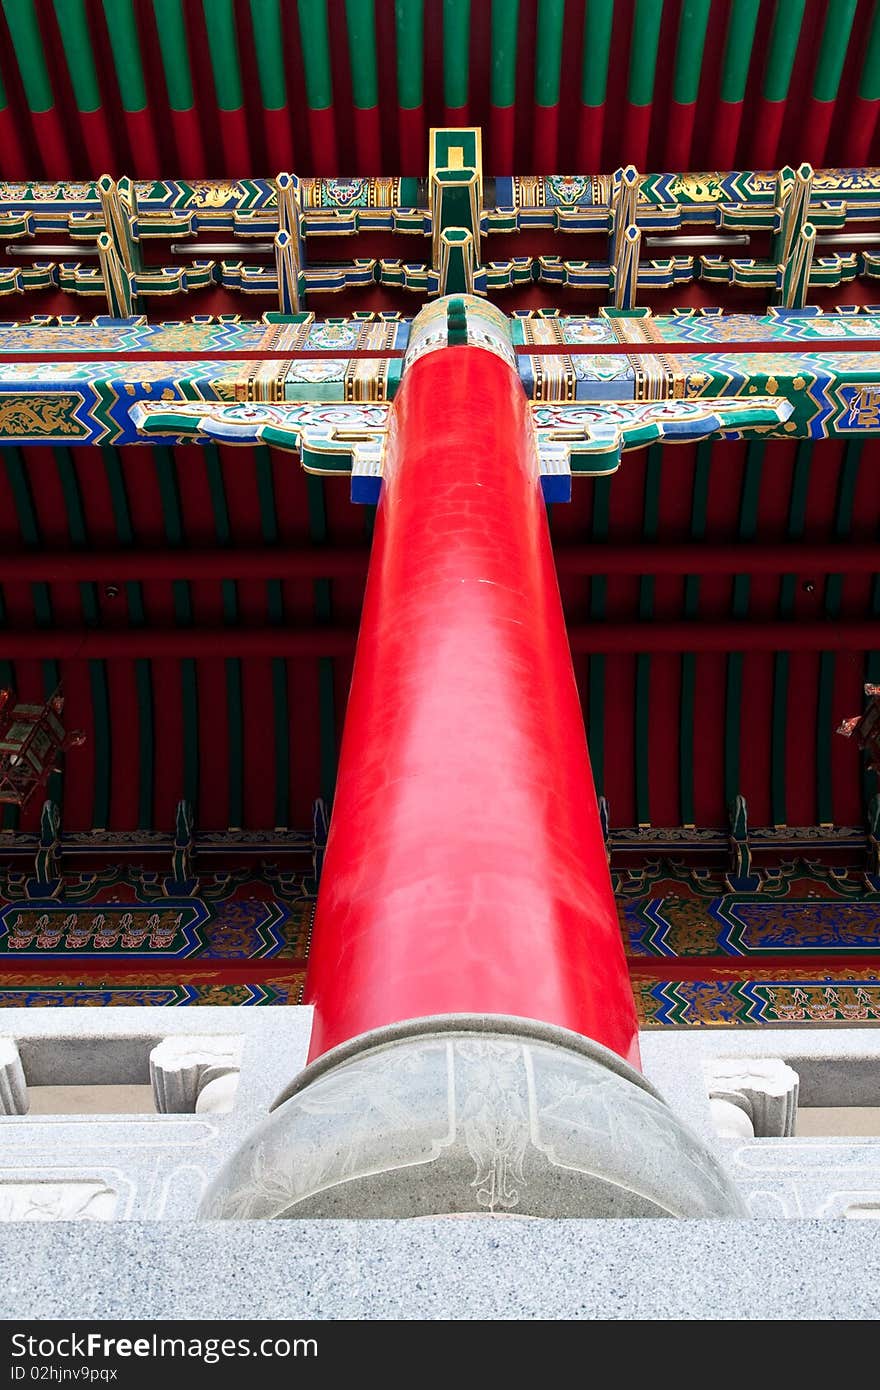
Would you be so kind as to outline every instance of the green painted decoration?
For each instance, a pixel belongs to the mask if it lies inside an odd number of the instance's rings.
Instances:
[[[673,85],[673,99],[677,104],[692,105],[698,97],[706,34],[712,0],[687,0],[682,6],[677,41]]]
[[[153,0],[154,14],[170,107],[176,111],[192,110],[194,104],[193,87],[189,59],[186,29],[181,0]]]
[[[147,99],[136,20],[132,0],[103,0],[103,8],[123,106],[126,111],[134,112],[146,109]]]
[[[519,0],[492,0],[491,51],[492,70],[490,95],[492,106],[504,108],[514,105],[516,96],[516,82],[519,6]]]
[[[614,17],[614,0],[588,0],[585,13],[581,94],[582,104],[589,106],[602,106],[606,100],[610,50]]]
[[[641,106],[650,104],[653,99],[660,33],[663,11],[663,0],[637,0],[633,23],[630,56],[628,99],[631,104]]]
[[[787,98],[805,10],[806,0],[777,0],[763,85],[763,95],[768,101],[779,102]]]

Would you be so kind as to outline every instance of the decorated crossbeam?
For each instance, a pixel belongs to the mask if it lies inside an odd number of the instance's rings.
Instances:
[[[105,296],[111,314],[129,315],[158,295],[192,293],[219,286],[241,294],[274,295],[282,312],[299,309],[309,295],[384,286],[426,297],[462,292],[484,295],[537,282],[605,295],[617,308],[635,308],[640,291],[672,288],[697,281],[767,290],[772,301],[790,307],[803,306],[811,289],[880,277],[880,239],[859,230],[880,216],[880,169],[813,169],[808,163],[775,171],[641,174],[631,165],[607,175],[483,176],[479,127],[432,129],[427,157],[428,178],[300,178],[284,171],[269,179],[140,182],[104,175],[89,183],[0,183],[0,229],[10,263],[0,267],[0,295],[58,290],[77,296]],[[379,254],[328,263],[320,255],[322,240],[362,234],[421,237],[429,254],[411,259]],[[605,237],[606,250],[590,260],[530,252],[529,233],[547,232]],[[743,245],[755,234],[770,234],[770,255],[688,253],[688,230],[717,244]],[[482,240],[500,235],[520,237],[508,257],[483,262]],[[660,248],[661,255],[647,257],[648,245]]]
[[[340,429],[361,428],[358,408],[392,400],[404,368],[435,335],[446,341],[446,309],[439,303],[422,314],[419,344],[411,343],[411,322],[392,312],[320,321],[310,313],[268,314],[261,323],[199,316],[187,322],[148,324],[143,318],[79,320],[38,318],[0,331],[0,443],[127,444],[142,442],[157,431],[153,419],[182,403],[193,403],[214,430],[271,428],[297,434],[300,418],[288,406],[343,406],[354,409],[353,426],[340,419]],[[518,371],[527,395],[536,403],[569,407],[573,404],[627,407],[625,436],[647,442],[639,431],[663,418],[656,405],[696,406],[708,433],[736,430],[814,439],[863,435],[880,429],[880,352],[865,351],[862,344],[880,342],[880,312],[775,310],[764,316],[685,312],[666,316],[610,309],[593,318],[538,311],[506,317],[486,302],[469,298],[465,341],[499,350]],[[613,463],[618,447],[599,431],[597,418],[590,430],[589,471],[595,471],[600,436]],[[222,414],[214,406],[271,405],[277,415]],[[321,458],[348,458],[348,440],[342,450],[320,444]],[[186,425],[164,434],[204,433],[189,415]],[[636,407],[655,406],[638,425]],[[615,411],[605,409],[604,422],[610,427]],[[698,421],[679,410],[679,423]],[[772,398],[772,416],[759,413]],[[142,403],[159,411],[133,412]],[[575,448],[572,469],[582,471]]]

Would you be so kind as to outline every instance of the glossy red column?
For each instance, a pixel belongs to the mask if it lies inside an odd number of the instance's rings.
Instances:
[[[637,1030],[538,475],[528,404],[516,373],[500,356],[464,345],[435,351],[408,367],[395,402],[304,999],[316,1009],[311,1058],[361,1033],[402,1020],[452,1013],[519,1015],[578,1031],[638,1064]]]

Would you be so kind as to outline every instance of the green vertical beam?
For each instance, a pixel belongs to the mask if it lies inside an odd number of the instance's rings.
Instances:
[[[777,102],[787,99],[807,0],[777,0],[763,84],[763,95],[768,101]]]
[[[648,105],[653,101],[654,87],[664,0],[636,0],[631,41],[628,92],[628,100],[634,105]]]
[[[787,824],[786,775],[787,759],[788,698],[790,665],[789,652],[777,652],[774,659],[774,668],[771,725],[771,817],[774,825],[783,826]],[[787,538],[790,543],[803,537],[812,459],[813,443],[807,439],[798,443],[790,494],[787,527]],[[779,614],[780,620],[790,620],[794,610],[797,580],[795,574],[784,574],[780,582]]]
[[[181,669],[183,713],[183,752],[184,774],[183,798],[191,804],[194,816],[197,815],[199,785],[199,724],[197,666],[194,658],[182,658]],[[151,450],[159,488],[167,542],[172,548],[185,545],[175,463],[173,453],[168,447],[153,446]],[[172,589],[176,620],[179,626],[192,626],[192,608],[189,582],[183,580],[173,580]]]
[[[729,806],[740,792],[742,719],[741,714],[744,652],[732,652],[727,659],[727,681],[726,685],[724,771],[725,804]],[[742,542],[752,541],[756,531],[765,445],[763,441],[752,441],[747,447],[739,510],[738,539]],[[734,576],[731,609],[733,618],[743,619],[747,616],[750,591],[750,577],[742,574]]]
[[[283,34],[279,0],[250,0],[252,28],[262,103],[266,110],[281,110],[287,105],[287,88],[285,71]]]
[[[858,95],[863,100],[880,100],[880,3],[876,3],[859,82]]]
[[[111,772],[111,715],[106,666],[104,659],[92,659],[88,661],[93,714],[94,782],[91,822],[92,829],[107,829],[110,817],[112,781]],[[70,450],[57,446],[53,451],[66,508],[70,538],[75,548],[84,549],[89,545],[80,489]],[[81,582],[79,588],[85,627],[100,626],[100,610],[96,585],[92,582]]]
[[[234,0],[202,0],[217,104],[222,111],[240,110],[244,104],[238,52],[238,40],[235,17]]]
[[[137,658],[134,663],[138,713],[138,828],[145,831],[154,829],[154,712],[151,666],[149,658]],[[101,449],[111,500],[118,540],[124,548],[131,548],[135,541],[123,471],[118,450],[105,444]],[[140,581],[126,581],[126,597],[129,623],[134,627],[144,627],[145,613]]]
[[[760,0],[733,0],[728,27],[723,64],[721,84],[721,99],[726,103],[740,103],[744,98],[760,4]]]
[[[272,658],[272,677],[275,742],[275,826],[286,829],[290,823],[290,736],[287,673],[287,664],[283,657]],[[255,451],[256,476],[263,542],[268,546],[277,546],[279,537],[270,449],[262,446]],[[267,585],[267,605],[270,624],[280,626],[284,621],[283,588],[280,580],[268,580]]]
[[[817,777],[816,806],[817,822],[824,826],[834,822],[832,784],[833,695],[835,671],[835,652],[820,653],[817,702],[816,745],[816,773]],[[852,440],[846,444],[838,481],[833,534],[836,541],[845,542],[850,535],[855,493],[864,441]],[[833,623],[839,616],[844,577],[840,574],[831,574],[825,579],[824,612]]]
[[[177,111],[190,111],[195,103],[189,57],[187,35],[181,0],[153,0],[153,7],[167,91],[171,109]]]
[[[588,106],[602,106],[606,102],[610,52],[614,15],[614,0],[587,0],[584,28],[581,88],[581,102]]]
[[[590,756],[597,796],[604,795],[604,705],[606,658],[603,653],[588,658],[588,735]],[[594,544],[603,542],[608,538],[611,478],[602,477],[593,482],[593,510],[591,530],[591,539]],[[607,578],[603,575],[594,575],[590,582],[589,616],[592,622],[600,623],[604,620],[607,589]]]
[[[681,9],[676,50],[673,84],[673,99],[677,104],[692,105],[698,97],[707,27],[712,0],[685,0]]]
[[[469,92],[470,53],[470,0],[443,0],[443,60],[444,102],[447,107],[460,108],[467,105]]]
[[[17,447],[5,447],[2,452],[20,530],[25,546],[30,549],[39,548],[42,542],[35,508],[21,450]],[[51,629],[53,620],[49,585],[43,582],[31,584],[31,590],[36,626]],[[48,698],[57,688],[60,678],[59,664],[53,659],[45,659],[42,663],[44,697]],[[52,774],[47,785],[47,794],[61,809],[63,798],[63,772]]]
[[[827,102],[834,101],[837,97],[858,0],[828,0],[828,6],[813,83],[813,98]]]
[[[92,112],[101,107],[101,95],[95,66],[86,10],[84,0],[54,0],[54,9],[77,107],[80,112]]]
[[[397,94],[399,107],[408,110],[416,109],[422,106],[424,97],[424,0],[395,0],[395,19],[397,74]]]
[[[496,107],[509,107],[515,104],[518,36],[519,0],[492,0],[491,31],[491,73],[490,96],[491,104]]]
[[[695,826],[694,730],[695,720],[696,654],[689,652],[682,655],[679,733],[679,769],[681,820],[683,825]],[[706,440],[697,444],[691,507],[690,536],[693,542],[701,541],[705,538],[712,451],[712,441]],[[684,584],[684,614],[687,619],[695,618],[698,609],[700,581],[698,575],[687,575]]]
[[[379,100],[374,0],[346,0],[346,15],[353,101],[357,109],[375,109]]]
[[[336,778],[337,758],[335,717],[334,667],[333,658],[319,658],[319,733],[321,794],[329,806],[332,802]],[[320,475],[307,474],[309,530],[311,540],[318,545],[326,544],[328,534],[323,479]],[[332,617],[330,582],[325,579],[314,580],[315,613],[318,625],[329,623]]]
[[[535,66],[535,102],[542,106],[555,106],[559,103],[565,6],[565,0],[538,0]],[[514,49],[514,75],[515,71],[515,53]]]
[[[17,65],[30,111],[37,113],[50,109],[55,103],[46,62],[42,38],[33,0],[2,0]]]
[[[227,707],[229,828],[241,829],[244,818],[244,723],[241,661],[239,657],[226,657],[225,664]],[[208,443],[203,451],[218,543],[223,548],[231,543],[231,532],[225,487],[218,447]],[[225,625],[236,626],[238,618],[237,586],[234,580],[224,579],[221,583],[223,618]]]
[[[313,110],[323,110],[332,106],[332,70],[326,4],[326,0],[297,0],[307,104]]]
[[[636,820],[640,826],[651,824],[650,803],[650,681],[651,656],[642,652],[636,654],[636,672],[634,714],[634,757]],[[654,444],[648,451],[645,474],[642,539],[646,545],[655,540],[658,532],[662,462],[662,447]],[[639,621],[649,623],[653,616],[655,580],[652,575],[643,575],[639,585]]]
[[[103,8],[123,107],[126,111],[137,112],[146,109],[147,98],[137,26],[132,0],[103,0]]]

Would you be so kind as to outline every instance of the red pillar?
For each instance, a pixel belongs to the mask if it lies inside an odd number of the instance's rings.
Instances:
[[[408,367],[395,403],[305,993],[316,1012],[311,1057],[372,1029],[407,1019],[453,1013],[512,1014],[574,1029],[638,1064],[637,1029],[549,538],[526,397],[513,367],[487,350],[464,345],[432,352]]]

